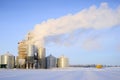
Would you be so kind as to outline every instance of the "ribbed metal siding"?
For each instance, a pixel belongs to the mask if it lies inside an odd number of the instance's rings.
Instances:
[[[46,67],[49,68],[55,68],[56,66],[57,61],[56,57],[55,57],[51,55],[47,57],[46,60],[47,64]]]

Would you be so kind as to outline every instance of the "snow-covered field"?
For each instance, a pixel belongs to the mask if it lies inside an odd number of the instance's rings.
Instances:
[[[120,68],[105,68],[101,69],[91,68],[69,68],[65,69],[46,69],[48,70],[40,69],[33,69],[29,70],[21,69],[0,69],[0,80],[120,80]]]

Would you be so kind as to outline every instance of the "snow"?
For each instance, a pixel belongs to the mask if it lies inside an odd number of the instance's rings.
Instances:
[[[119,66],[118,68],[112,67],[114,68],[105,68],[101,69],[91,68],[73,68],[57,69],[58,68],[54,69],[0,69],[0,80],[120,80],[120,70]]]

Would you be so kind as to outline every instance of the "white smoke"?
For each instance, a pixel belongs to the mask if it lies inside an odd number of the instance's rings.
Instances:
[[[46,21],[41,23],[42,24],[37,24],[32,32],[32,33],[34,36],[32,40],[36,45],[43,46],[45,42],[45,39],[48,37],[53,36],[57,36],[66,34],[70,34],[74,32],[75,30],[82,29],[90,29],[88,28],[97,29],[101,29],[114,27],[118,25],[120,25],[120,7],[115,8],[117,9],[112,9],[108,7],[107,3],[102,3],[98,8],[95,6],[91,6],[91,7],[87,9],[83,9],[83,10],[75,14],[71,14],[55,19],[50,19]],[[56,39],[57,41],[57,38]],[[52,42],[52,39],[51,40]]]
[[[120,52],[120,42],[118,45],[117,43],[116,50],[118,52]]]
[[[89,51],[94,50],[98,50],[102,48],[101,44],[97,41],[99,40],[94,40],[90,38],[88,38],[88,39],[84,41],[81,47],[86,50]]]

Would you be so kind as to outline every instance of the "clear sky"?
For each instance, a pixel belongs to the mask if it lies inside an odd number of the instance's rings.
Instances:
[[[69,14],[75,14],[82,11],[84,9],[88,9],[93,5],[97,7],[99,7],[101,3],[106,2],[110,8],[114,10],[115,9],[119,6],[120,6],[120,0],[0,0],[0,54],[4,54],[8,51],[16,56],[18,55],[18,51],[17,49],[18,45],[17,43],[25,38],[25,36],[29,31],[33,30],[35,25],[52,18],[52,19],[56,19]],[[116,26],[112,26],[112,28],[94,29],[89,29],[83,30],[85,29],[80,29],[74,32],[71,36],[75,37],[68,41],[66,41],[68,40],[64,37],[68,35],[64,35],[63,39],[67,40],[60,40],[65,42],[55,43],[49,42],[49,43],[45,45],[46,49],[46,55],[52,54],[57,57],[59,57],[64,54],[64,55],[70,59],[70,64],[103,64],[116,65],[120,65],[120,25],[114,25]],[[119,21],[120,23],[120,19],[119,17]]]

